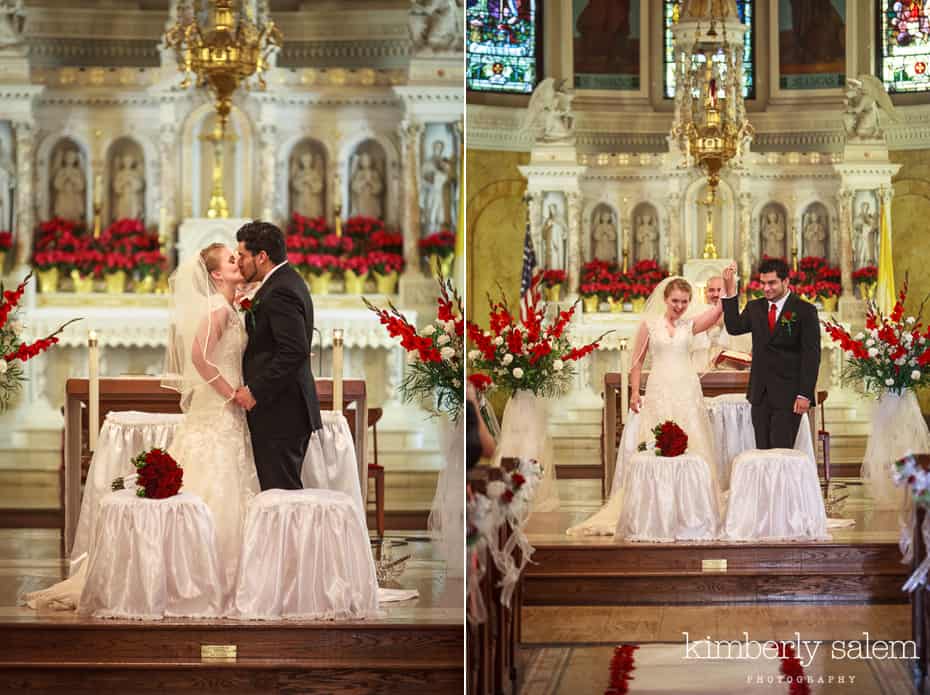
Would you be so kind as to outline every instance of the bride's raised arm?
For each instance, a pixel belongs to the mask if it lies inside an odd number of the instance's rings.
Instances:
[[[695,317],[693,321],[693,326],[692,330],[693,334],[698,334],[707,330],[718,322],[723,313],[722,302],[717,302],[705,311]]]
[[[191,347],[191,355],[192,363],[198,374],[222,396],[227,401],[233,397],[235,390],[225,379],[210,357],[213,352],[225,329],[227,318],[226,313],[229,309],[218,307],[210,312],[209,316],[201,321]]]

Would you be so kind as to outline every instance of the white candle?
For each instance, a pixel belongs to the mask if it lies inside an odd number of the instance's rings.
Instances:
[[[628,391],[629,383],[629,360],[627,346],[628,348],[627,338],[620,339],[621,384],[621,423],[626,425],[627,413],[629,406],[629,395]]]
[[[89,381],[89,449],[92,451],[96,450],[99,424],[99,364],[98,341],[96,332],[92,330],[89,334],[88,342],[89,352],[89,363],[88,367]]]
[[[343,329],[333,329],[332,361],[333,397],[333,411],[341,413],[343,408]]]

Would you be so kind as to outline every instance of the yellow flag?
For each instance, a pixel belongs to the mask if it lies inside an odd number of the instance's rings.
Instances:
[[[466,220],[465,209],[465,150],[462,146],[460,157],[461,167],[460,167],[458,208],[455,249],[454,283],[461,293],[464,287],[465,261]]]
[[[880,206],[880,240],[879,259],[875,300],[876,305],[883,314],[888,315],[893,309],[896,299],[893,264],[891,234],[888,218],[890,211],[886,207],[883,200]]]

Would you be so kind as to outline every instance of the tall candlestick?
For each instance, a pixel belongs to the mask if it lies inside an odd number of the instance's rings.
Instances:
[[[88,444],[91,451],[96,450],[99,425],[99,363],[98,340],[96,332],[91,330],[88,337],[89,359],[88,371],[89,379],[89,401]]]
[[[629,395],[628,391],[629,381],[629,367],[628,342],[625,337],[619,341],[620,349],[621,377],[621,423],[626,425],[627,413],[629,406]]]
[[[343,408],[343,329],[333,329],[333,336],[332,358],[333,400],[333,411],[342,413]]]

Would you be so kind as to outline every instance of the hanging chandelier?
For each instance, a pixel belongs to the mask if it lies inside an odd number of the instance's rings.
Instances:
[[[682,51],[679,55],[678,75],[677,118],[672,133],[689,159],[701,169],[707,178],[708,192],[704,201],[707,217],[703,258],[718,258],[713,233],[712,216],[721,170],[739,154],[744,142],[752,138],[755,130],[746,119],[742,91],[742,78],[743,52],[741,35],[732,41],[728,39],[726,17],[711,16],[708,30],[702,34],[700,24],[696,25],[690,51]],[[722,27],[722,34],[717,33],[718,22]]]
[[[282,34],[271,18],[267,0],[202,0],[196,10],[191,0],[179,0],[177,11],[177,21],[164,35],[165,45],[175,51],[179,69],[185,75],[180,87],[207,87],[213,96],[217,117],[216,128],[205,138],[214,145],[213,185],[207,217],[229,217],[223,186],[223,152],[233,95],[240,86],[249,87],[249,79],[255,76],[258,89],[264,89],[266,85],[263,74],[268,68],[271,55],[282,46]]]

